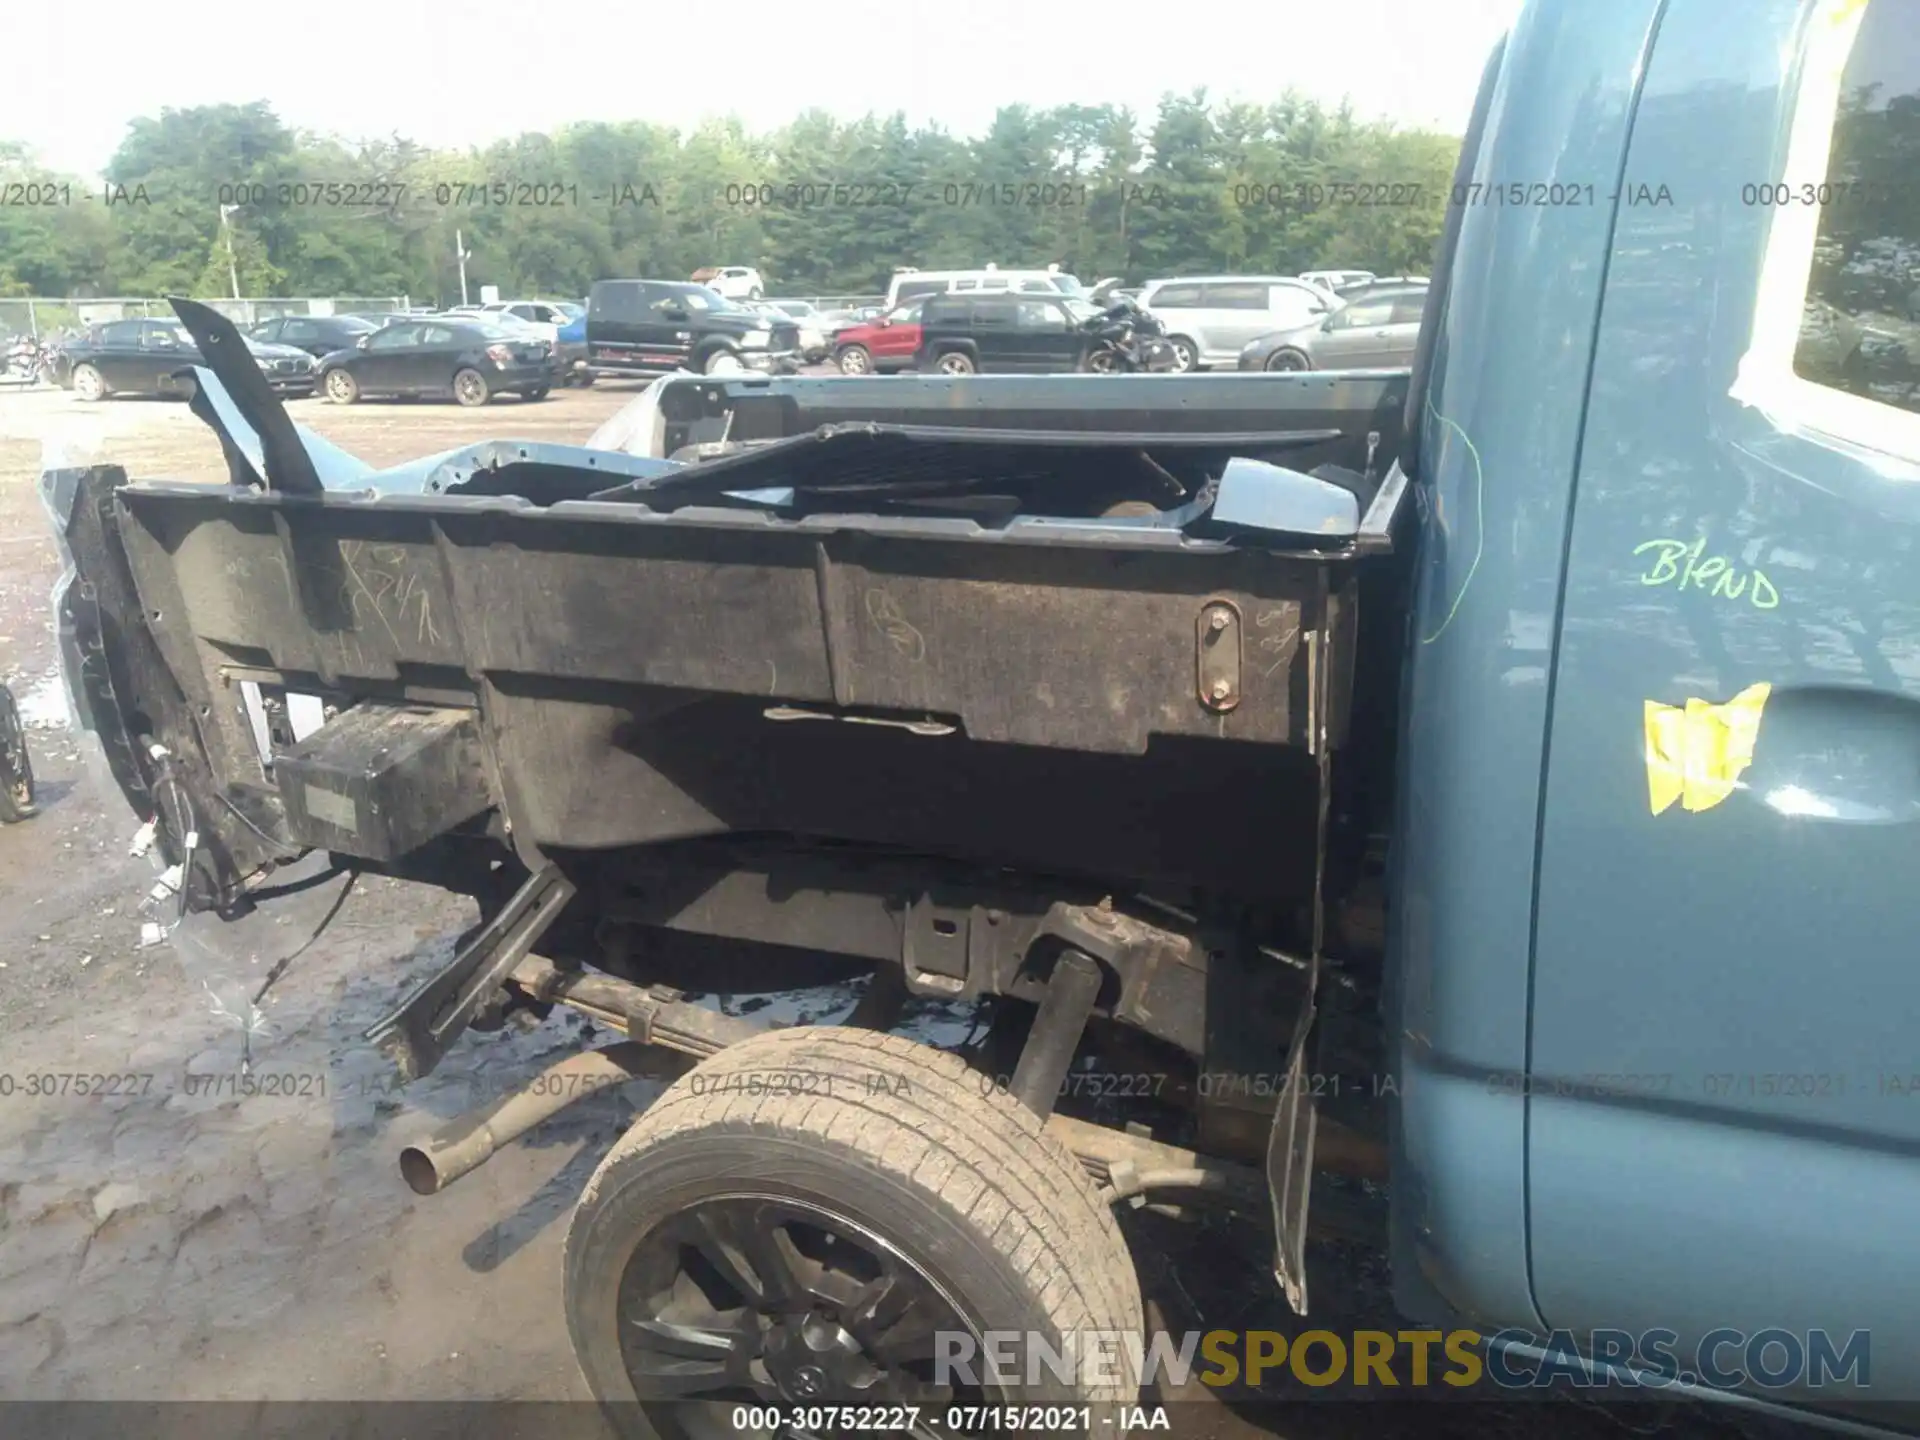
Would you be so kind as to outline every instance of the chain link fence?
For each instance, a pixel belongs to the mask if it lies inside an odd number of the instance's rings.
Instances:
[[[152,297],[28,298],[0,298],[0,339],[24,336],[35,339],[55,338],[87,329],[92,325],[130,318],[170,318],[174,313],[166,300]],[[291,297],[211,299],[204,302],[244,327],[281,315],[323,315],[398,311],[410,308],[410,296]]]

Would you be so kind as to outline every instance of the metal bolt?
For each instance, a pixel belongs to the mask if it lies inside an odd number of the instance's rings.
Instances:
[[[1216,700],[1225,700],[1231,693],[1232,689],[1231,682],[1224,678],[1214,680],[1210,692],[1212,697]]]
[[[1216,632],[1224,631],[1228,624],[1228,616],[1224,610],[1216,610],[1211,613],[1209,623],[1210,629]]]

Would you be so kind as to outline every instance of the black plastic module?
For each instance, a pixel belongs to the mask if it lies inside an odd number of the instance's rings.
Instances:
[[[463,709],[361,704],[342,713],[275,760],[274,771],[291,835],[303,844],[380,860],[393,860],[494,806],[474,714]]]

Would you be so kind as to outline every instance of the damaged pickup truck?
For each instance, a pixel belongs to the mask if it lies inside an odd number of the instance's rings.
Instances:
[[[467,1031],[572,1006],[627,1039],[562,1062],[567,1075],[672,1079],[589,1181],[566,1242],[565,1313],[592,1393],[645,1434],[735,1433],[737,1404],[900,1407],[901,1430],[964,1434],[999,1399],[1060,1405],[1094,1433],[1136,1394],[1136,1362],[957,1383],[937,1368],[944,1338],[1024,1330],[1051,1347],[1143,1325],[1138,1285],[1112,1206],[1227,1204],[1271,1222],[1275,1283],[1304,1312],[1309,1227],[1384,1244],[1404,1314],[1489,1335],[1488,1374],[1597,1379],[1891,1424],[1920,1393],[1920,1350],[1884,1345],[1869,1378],[1858,1336],[1912,1337],[1912,1291],[1898,1263],[1920,1195],[1920,1113],[1908,1097],[1920,904],[1920,615],[1911,604],[1920,446],[1896,396],[1795,371],[1816,211],[1732,203],[1744,184],[1823,182],[1845,67],[1915,30],[1915,0],[1631,0],[1609,8],[1534,0],[1483,76],[1412,372],[886,380],[669,377],[584,448],[504,440],[378,472],[293,424],[217,314],[177,303],[207,360],[193,404],[224,440],[232,484],[218,489],[72,467],[43,477],[73,572],[56,600],[74,699],[196,910],[235,914],[273,870],[309,853],[474,896],[482,916],[449,963],[372,1032],[405,1076],[425,1075]],[[585,1088],[538,1084],[406,1151],[404,1177],[430,1195]],[[766,1029],[690,999],[852,976],[866,988],[843,1024]],[[888,1033],[905,1006],[968,1006],[976,1033],[949,1051]],[[1780,1336],[1854,1356],[1850,1384],[1778,1363]],[[1575,205],[1486,205],[1470,196],[1534,177],[1589,198]]]

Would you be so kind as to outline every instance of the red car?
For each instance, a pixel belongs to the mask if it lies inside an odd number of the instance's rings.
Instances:
[[[887,374],[910,368],[921,343],[920,315],[922,300],[915,300],[902,305],[875,321],[841,330],[834,337],[834,364],[845,375]]]

